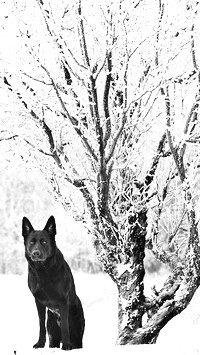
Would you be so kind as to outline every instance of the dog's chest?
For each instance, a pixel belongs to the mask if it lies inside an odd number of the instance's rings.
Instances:
[[[32,275],[29,275],[29,287],[31,291],[35,298],[36,298],[43,304],[47,307],[53,310],[56,309],[61,299],[61,295],[59,294],[58,287],[56,287],[55,280],[43,277],[42,278],[38,278]]]

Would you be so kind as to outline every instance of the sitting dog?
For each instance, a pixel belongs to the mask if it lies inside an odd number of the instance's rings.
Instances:
[[[46,338],[46,308],[48,309],[47,314],[47,330],[49,338],[49,347],[59,347],[62,342],[62,349],[66,350],[82,348],[82,339],[85,325],[83,309],[81,302],[76,294],[74,280],[69,266],[65,260],[60,250],[57,248],[55,239],[56,231],[55,219],[52,215],[47,222],[44,230],[34,230],[29,220],[24,216],[22,223],[22,234],[24,238],[25,250],[25,256],[28,262],[28,286],[35,298],[39,319],[40,329],[38,342],[32,347],[37,348],[41,348],[45,346]]]

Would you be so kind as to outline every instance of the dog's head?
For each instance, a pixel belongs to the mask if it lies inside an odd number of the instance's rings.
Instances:
[[[55,248],[55,243],[56,227],[55,220],[52,215],[48,220],[43,230],[34,230],[29,220],[25,217],[23,218],[22,225],[22,234],[24,238],[25,250],[25,254],[28,260],[37,263],[44,263],[47,259],[53,255]]]

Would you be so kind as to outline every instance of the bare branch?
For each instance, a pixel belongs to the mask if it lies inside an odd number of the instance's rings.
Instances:
[[[160,141],[159,142],[156,154],[155,155],[150,169],[147,174],[145,178],[144,184],[143,184],[142,188],[140,188],[141,193],[144,192],[145,192],[145,196],[146,195],[154,178],[156,171],[159,162],[161,157],[163,156],[165,143],[166,143],[166,133],[164,133]]]
[[[79,0],[78,10],[80,29],[80,34],[81,44],[83,52],[84,61],[86,64],[90,72],[89,79],[88,92],[90,107],[91,115],[95,122],[97,139],[99,147],[100,156],[104,155],[103,136],[103,131],[101,125],[99,113],[98,102],[98,98],[96,86],[96,81],[94,76],[96,68],[95,70],[90,67],[90,61],[87,46],[85,35],[84,25],[82,17],[82,7],[81,0]]]
[[[139,5],[143,0],[139,0],[135,5],[134,3],[134,8],[137,8]]]
[[[107,142],[110,137],[111,131],[111,124],[109,108],[109,102],[108,104],[109,98],[109,94],[112,77],[111,71],[112,69],[112,53],[110,52],[108,52],[106,57],[107,59],[108,73],[106,76],[106,80],[104,92],[103,101],[104,112],[106,120],[106,130],[104,138],[104,147],[106,147]]]
[[[70,54],[74,61],[79,67],[83,69],[87,69],[87,67],[78,62],[73,53],[67,45],[65,40],[62,37],[61,33],[56,33],[56,32],[49,24],[49,16],[48,12],[44,9],[44,3],[43,3],[39,0],[37,0],[39,6],[41,10],[46,26],[47,30],[50,35],[54,40],[55,44],[56,44],[60,54],[62,57],[62,59],[61,60],[64,66],[65,66],[67,62],[67,66],[74,77],[75,77],[79,80],[81,80],[80,76],[75,72],[74,71],[67,61],[65,57],[64,50],[64,46]]]
[[[198,114],[199,110],[200,98],[199,91],[196,96],[195,102],[193,104],[190,111],[187,119],[186,122],[184,130],[184,135],[191,135],[193,132],[195,128],[198,123]],[[186,150],[186,142],[193,142],[189,139],[184,142],[180,150],[180,157],[182,160]]]
[[[96,160],[97,162],[97,157],[94,151],[90,145],[87,139],[84,134],[78,126],[79,126],[78,120],[69,114],[69,113],[64,103],[56,85],[48,70],[43,66],[40,66],[44,69],[52,83],[54,89],[56,93],[58,99],[64,112],[62,114],[63,116],[68,118],[76,132],[83,142],[85,146],[90,154],[90,156]]]
[[[127,91],[128,83],[128,78],[127,80],[128,71],[129,61],[130,57],[128,51],[127,32],[127,30],[125,20],[123,22],[125,34],[125,51],[126,59],[124,75],[124,97],[123,110],[125,111],[127,107],[128,95],[128,89]]]
[[[193,23],[191,30],[191,47],[192,59],[195,70],[197,71],[199,70],[196,58],[195,46],[194,37],[194,25]]]
[[[18,135],[12,135],[14,136],[0,138],[0,141],[12,140],[13,139],[18,138]]]
[[[85,64],[88,68],[89,70],[90,66],[90,62],[87,47],[86,41],[85,34],[84,26],[82,16],[82,5],[81,0],[79,0],[78,9],[79,21],[80,27],[80,31],[81,45],[83,52],[83,56]]]
[[[17,134],[14,135],[9,137],[6,137],[0,138],[0,141],[13,140],[11,139],[19,138],[23,140],[29,145],[36,150],[45,155],[51,157],[53,157],[53,154],[46,152],[42,149],[37,147],[32,143],[22,136],[21,136]]]
[[[80,189],[81,192],[86,201],[91,217],[91,219],[93,223],[95,228],[94,229],[98,230],[99,228],[99,220],[98,216],[96,212],[95,204],[92,196],[90,192],[86,186],[83,180],[84,179],[78,179],[73,181],[74,186],[75,186]]]
[[[169,87],[167,86],[165,90],[165,92],[163,88],[161,90],[161,94],[164,95],[165,95],[166,115],[166,120],[167,130],[166,130],[168,142],[170,149],[171,152],[178,171],[181,182],[183,182],[185,179],[185,171],[183,161],[183,155],[181,158],[178,154],[178,150],[177,147],[174,147],[173,139],[171,131],[171,109],[169,91]]]
[[[44,120],[44,119],[41,120],[37,114],[31,109],[30,112],[31,116],[39,123],[48,139],[50,147],[50,150],[54,159],[60,168],[62,168],[62,164],[59,156],[56,150],[54,140],[53,135],[51,130]]]
[[[157,46],[155,60],[156,67],[157,66],[159,65],[159,61],[158,56],[159,58],[158,50],[159,46],[159,42],[161,27],[161,25],[164,13],[164,3],[162,3],[162,0],[159,0],[159,19],[157,33],[157,39],[156,37]]]
[[[51,81],[50,83],[48,83],[43,80],[37,79],[39,78],[34,78],[34,77],[22,71],[20,72],[25,76],[26,76],[31,79],[37,82],[44,84],[44,85],[51,86],[52,85]]]
[[[173,240],[177,234],[180,229],[181,226],[185,216],[186,216],[186,211],[184,208],[184,212],[183,210],[181,217],[174,230],[173,233],[171,233],[168,239],[169,247],[170,245],[173,241]]]
[[[121,136],[122,133],[124,128],[127,121],[127,116],[124,112],[122,115],[122,117],[121,124],[113,139],[112,144],[107,156],[106,157],[106,163],[108,163],[113,156],[114,152],[120,136]]]
[[[32,117],[41,127],[45,135],[48,139],[51,153],[54,159],[60,168],[61,166],[62,168],[62,164],[58,155],[56,151],[55,146],[53,135],[51,130],[44,120],[39,117],[34,110],[29,108],[27,103],[23,98],[23,97],[19,91],[15,92],[12,87],[12,86],[8,81],[6,77],[4,77],[4,82],[7,86],[8,89],[13,92],[17,95],[17,97],[24,106],[28,112]],[[27,87],[27,84],[24,82],[21,83]],[[31,89],[32,92],[35,92],[33,91],[35,90]]]
[[[77,119],[75,117],[71,116],[70,117],[70,120],[72,124],[74,129],[78,135],[81,139],[84,145],[92,158],[96,161],[98,161],[97,155],[95,153],[93,149],[89,143],[85,135],[81,130],[79,127],[79,123]],[[65,118],[69,118],[64,112],[61,112],[61,113]]]
[[[160,90],[161,82],[159,82],[155,87],[151,88],[151,87],[143,92],[140,96],[136,97],[135,99],[130,101],[130,102],[127,106],[127,108],[125,112],[126,113],[131,110],[132,106],[136,105],[141,99],[149,93],[150,93],[151,96],[152,94],[156,89]]]

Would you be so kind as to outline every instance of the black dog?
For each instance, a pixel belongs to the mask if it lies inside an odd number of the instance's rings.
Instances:
[[[71,271],[62,254],[56,245],[55,239],[56,231],[55,219],[51,215],[44,229],[39,231],[34,230],[28,219],[24,216],[22,224],[22,234],[24,238],[25,250],[25,255],[28,262],[28,285],[33,295],[34,295],[39,317],[40,329],[38,342],[32,347],[37,348],[41,348],[45,346],[46,338],[46,328],[45,324],[46,314],[46,306],[48,310],[47,329],[49,337],[49,347],[59,347],[62,342],[62,349],[67,350],[78,348],[82,348],[82,340],[85,324],[83,311],[81,303],[76,293],[73,277]]]

